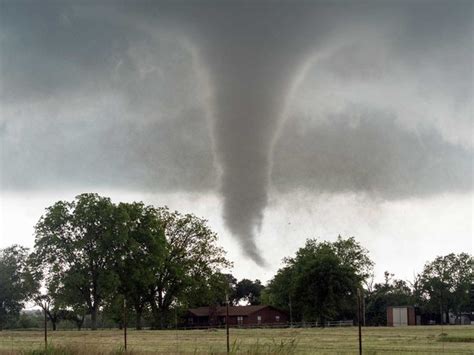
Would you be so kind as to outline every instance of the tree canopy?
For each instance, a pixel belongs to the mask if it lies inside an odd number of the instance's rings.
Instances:
[[[262,285],[261,281],[257,279],[254,281],[244,278],[238,282],[235,286],[234,297],[234,302],[237,304],[243,302],[249,305],[259,305],[261,302],[261,294],[265,287]]]
[[[13,318],[17,317],[23,307],[26,300],[28,300],[35,291],[37,287],[29,270],[27,262],[28,256],[28,249],[17,245],[12,246],[4,249],[0,249],[0,330]]]
[[[295,320],[318,321],[323,326],[328,319],[339,319],[354,316],[355,295],[357,290],[371,273],[373,264],[368,255],[368,251],[363,248],[353,238],[343,239],[340,235],[334,243],[312,239],[307,240],[305,246],[298,250],[295,257],[284,259],[285,266],[279,270],[275,276],[269,283],[265,291],[264,300],[272,305],[286,309],[293,314]]]
[[[441,315],[446,314],[451,311],[457,315],[462,313],[471,311],[470,304],[470,293],[471,285],[474,279],[473,267],[474,263],[474,258],[466,253],[457,254],[451,253],[449,255],[436,257],[433,261],[426,263],[419,277],[418,293],[425,308],[433,312],[439,311]]]
[[[38,295],[37,300],[48,313],[54,324],[56,318],[52,313],[60,305],[75,309],[84,309],[91,316],[92,328],[96,329],[97,313],[104,307],[114,314],[122,314],[121,305],[125,299],[136,314],[137,328],[141,328],[142,313],[148,306],[151,310],[155,327],[163,327],[165,317],[172,306],[185,305],[193,303],[191,295],[196,295],[196,291],[200,289],[201,303],[209,302],[217,297],[208,290],[215,291],[221,269],[232,265],[225,259],[225,251],[216,244],[217,236],[208,226],[206,221],[191,214],[182,215],[165,207],[157,208],[139,203],[112,203],[110,199],[96,194],[81,194],[72,202],[60,201],[48,208],[35,227],[35,249],[30,263],[40,271],[39,276],[47,290],[47,295]]]

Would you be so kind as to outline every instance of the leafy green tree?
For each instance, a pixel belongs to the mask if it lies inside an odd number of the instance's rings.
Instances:
[[[52,330],[56,332],[57,326],[61,319],[61,310],[55,302],[55,298],[51,297],[50,295],[44,294],[39,294],[34,297],[35,304],[41,308],[46,314],[52,326]]]
[[[473,277],[473,265],[474,261],[473,257],[466,253],[456,254],[452,253],[445,256],[440,256],[431,262],[426,263],[420,277],[419,282],[420,296],[423,302],[425,309],[432,312],[438,312],[443,323],[443,316],[451,312],[457,315],[461,313],[470,311],[469,291]]]
[[[17,245],[14,245],[4,249],[0,249],[0,329],[1,331],[8,321],[18,318],[21,310],[24,306],[25,301],[29,300],[38,286],[33,279],[27,264],[28,256],[28,249]]]
[[[59,284],[60,280],[59,278],[51,278],[49,283],[43,285],[43,287],[37,287],[35,292],[32,297],[33,302],[42,309],[42,312],[46,314],[52,326],[52,330],[55,331],[59,322],[60,322],[62,318],[61,316],[64,310],[62,307],[66,307],[65,301],[71,302],[62,294],[68,290],[61,288]],[[28,262],[28,266],[30,269],[34,281],[37,285],[41,285],[43,280],[43,273],[41,267],[38,268],[38,264],[34,253],[30,255]]]
[[[295,298],[294,302],[297,309],[305,320],[312,321],[318,320],[323,326],[328,319],[333,319],[341,315],[346,303],[353,304],[354,296],[356,290],[359,285],[359,281],[352,268],[341,262],[341,259],[329,248],[320,248],[315,255],[304,255],[295,265],[296,270],[295,281]]]
[[[230,304],[234,303],[234,294],[235,290],[234,288],[236,280],[232,275],[219,272],[211,273],[205,278],[201,278],[192,284],[181,299],[181,308],[190,308],[204,306],[225,305],[228,297]]]
[[[235,291],[235,299],[236,303],[243,301],[250,305],[256,305],[261,304],[261,294],[264,288],[265,288],[258,279],[254,281],[247,279],[243,279],[237,283]]]
[[[85,306],[81,308],[74,308],[71,310],[61,310],[61,319],[65,320],[70,321],[75,324],[78,330],[81,330],[84,324],[86,310]]]
[[[211,282],[215,274],[232,265],[225,259],[225,251],[216,245],[217,235],[208,226],[206,221],[191,214],[182,215],[176,211],[172,213],[167,207],[158,209],[158,214],[165,232],[166,244],[164,258],[155,260],[155,262],[151,267],[154,282],[149,288],[147,294],[154,320],[154,327],[163,327],[165,318],[172,305],[178,303],[182,300],[189,300],[191,295],[196,296],[195,290]]]
[[[261,299],[263,304],[268,304],[287,311],[291,311],[290,307],[291,299],[295,299],[295,288],[293,275],[295,274],[294,266],[286,264],[283,268],[279,269],[274,277],[269,282],[262,292]],[[298,320],[298,317],[294,318]]]
[[[323,326],[327,320],[354,317],[356,300],[355,296],[356,291],[371,273],[373,264],[368,255],[368,251],[363,248],[352,238],[344,239],[339,236],[335,243],[321,242],[315,239],[307,240],[305,246],[298,250],[295,257],[284,259],[285,265],[269,283],[263,295],[263,301],[278,307],[289,310],[291,302],[294,320],[319,321]]]
[[[79,297],[91,316],[91,329],[96,329],[98,313],[107,296],[117,288],[119,282],[115,267],[117,255],[126,239],[125,216],[114,205],[109,198],[90,193],[77,196],[75,200],[71,202],[60,201],[48,208],[35,227],[35,250],[32,262],[42,270],[46,285],[56,285],[56,292],[64,296],[63,302],[77,304]]]
[[[339,235],[336,241],[332,243],[324,242],[323,244],[331,248],[340,259],[342,264],[352,268],[360,281],[365,283],[369,277],[373,275],[374,262],[370,259],[368,250],[362,246],[352,237],[345,239]]]
[[[126,222],[127,238],[123,244],[120,253],[121,257],[116,259],[116,268],[120,281],[119,286],[114,297],[119,298],[119,302],[123,302],[123,297],[125,297],[129,306],[133,308],[135,319],[136,328],[141,330],[143,314],[148,305],[149,298],[147,295],[150,289],[154,287],[156,271],[161,268],[164,262],[166,247],[166,242],[163,225],[160,215],[157,209],[152,206],[146,206],[142,203],[121,203],[118,206],[126,217]],[[123,313],[120,307],[119,314],[120,320]],[[111,303],[117,302],[116,300],[112,300]]]

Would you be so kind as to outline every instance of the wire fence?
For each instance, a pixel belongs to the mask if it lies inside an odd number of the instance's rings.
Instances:
[[[328,321],[324,323],[316,322],[296,322],[260,323],[246,323],[234,325],[230,325],[231,328],[242,329],[264,329],[273,328],[277,329],[288,328],[306,328],[329,327],[347,327],[354,326],[354,320],[342,320],[340,321]],[[216,325],[179,325],[177,328],[181,330],[206,329],[225,329],[227,325],[223,324]]]
[[[346,322],[331,322],[332,325],[324,328],[316,327],[317,323],[295,323],[293,327],[273,328],[260,325],[230,328],[230,353],[235,354],[239,353],[264,354],[274,353],[285,354],[358,353],[358,329]],[[362,335],[363,353],[443,353],[472,354],[474,350],[473,326],[411,326],[407,327],[362,327]],[[139,353],[176,354],[226,354],[226,333],[222,326],[203,329],[136,330],[130,329],[127,334],[127,350],[134,354]],[[70,330],[48,331],[48,344],[54,348],[63,349],[75,349],[76,354],[93,354],[99,352],[103,354],[113,352],[124,351],[124,329],[120,330]],[[44,348],[43,332],[36,330],[31,331],[0,331],[0,353],[16,354],[31,350]]]

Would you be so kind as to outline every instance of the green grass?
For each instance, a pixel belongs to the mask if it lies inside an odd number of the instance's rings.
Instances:
[[[452,336],[444,335],[444,334],[439,337],[438,341],[445,342],[461,342],[474,343],[474,335],[468,336]]]
[[[231,354],[353,354],[358,352],[358,338],[357,327],[316,329],[312,328],[276,329],[230,329]],[[394,328],[384,327],[363,328],[363,342],[364,354],[436,354],[440,353],[463,354],[474,354],[474,327],[470,326],[427,326]],[[0,354],[58,355],[63,354],[69,355],[94,354],[124,354],[122,331],[110,330],[88,331],[63,331],[49,332],[49,349],[44,351],[43,335],[42,331],[0,331]],[[128,354],[226,354],[226,341],[225,330],[194,330],[138,331],[130,330],[128,334]]]

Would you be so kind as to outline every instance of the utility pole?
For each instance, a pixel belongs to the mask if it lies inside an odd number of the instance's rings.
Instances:
[[[359,355],[362,355],[362,334],[361,330],[362,320],[362,316],[361,297],[361,292],[360,288],[357,289],[358,317],[358,327],[359,347]]]

